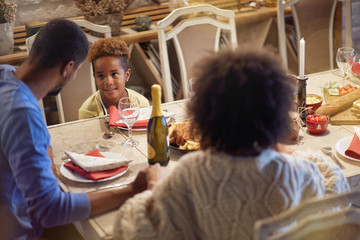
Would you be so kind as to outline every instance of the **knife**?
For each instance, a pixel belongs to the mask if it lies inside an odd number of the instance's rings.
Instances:
[[[116,188],[131,184],[133,182],[131,181],[126,181],[128,182],[123,182],[110,185],[98,187],[94,189],[87,191],[85,192],[88,193],[93,192],[106,190],[109,189]]]

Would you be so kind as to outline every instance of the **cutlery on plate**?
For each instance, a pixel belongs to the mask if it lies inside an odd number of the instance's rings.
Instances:
[[[330,147],[322,147],[321,149],[324,154],[329,155],[340,168],[343,169],[345,168],[343,164],[338,160],[332,152],[332,148]]]
[[[126,181],[128,182],[123,182],[110,185],[99,187],[96,188],[89,191],[85,191],[88,192],[86,193],[99,191],[115,188],[120,187],[131,184],[133,182],[131,181]]]

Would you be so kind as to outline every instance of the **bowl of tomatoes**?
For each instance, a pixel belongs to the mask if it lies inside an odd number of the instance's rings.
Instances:
[[[309,114],[306,118],[306,125],[309,132],[315,134],[319,134],[325,132],[328,126],[329,120],[329,119],[326,115],[318,114]]]

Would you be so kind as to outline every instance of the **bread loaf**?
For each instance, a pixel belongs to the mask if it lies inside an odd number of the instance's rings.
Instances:
[[[345,95],[341,96],[340,96],[334,100],[319,107],[315,112],[315,114],[321,114],[325,115],[330,116],[340,111],[352,106],[353,102],[360,98],[360,89],[357,89]]]

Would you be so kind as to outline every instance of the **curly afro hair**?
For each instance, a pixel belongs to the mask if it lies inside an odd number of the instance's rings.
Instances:
[[[199,131],[202,149],[213,149],[229,153],[245,150],[256,154],[262,150],[273,146],[277,143],[288,138],[291,131],[289,113],[292,109],[294,96],[293,89],[278,57],[274,54],[265,50],[256,51],[242,46],[242,50],[225,50],[204,59],[197,66],[197,79],[194,85],[195,94],[188,103],[188,111],[193,120],[193,126]]]
[[[110,56],[114,57],[118,57],[121,61],[122,66],[126,72],[127,68],[128,70],[128,63],[127,59],[130,57],[129,54],[129,50],[128,45],[124,41],[114,38],[104,38],[95,42],[90,48],[87,58],[89,62],[92,62],[101,57]]]

